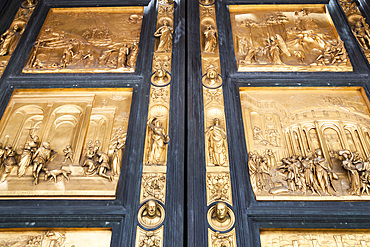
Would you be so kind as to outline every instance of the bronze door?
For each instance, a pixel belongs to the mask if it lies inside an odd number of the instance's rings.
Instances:
[[[235,1],[205,1],[188,1],[188,96],[188,130],[194,130],[188,133],[187,206],[188,217],[187,232],[188,246],[368,246],[369,239],[367,182],[365,168],[369,150],[366,128],[360,112],[366,111],[368,119],[369,74],[368,49],[365,34],[368,27],[369,1],[363,1]]]
[[[0,93],[2,118],[1,135],[1,179],[2,189],[0,205],[2,209],[0,241],[5,245],[13,244],[25,246],[150,246],[183,246],[184,202],[184,88],[184,67],[183,2],[162,1],[59,1],[31,0],[27,1],[1,1],[0,10],[1,53],[0,57],[1,67]]]

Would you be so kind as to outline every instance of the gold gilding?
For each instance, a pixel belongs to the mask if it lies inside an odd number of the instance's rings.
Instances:
[[[235,229],[227,233],[225,233],[215,232],[210,229],[208,229],[208,246],[211,247],[225,247],[223,246],[231,247],[235,247],[237,246],[236,241],[236,236]]]
[[[163,245],[163,226],[156,230],[152,231],[146,231],[142,229],[138,226],[137,228],[136,241],[135,246],[138,247],[148,247],[146,246],[155,247],[162,247]]]
[[[370,242],[370,234],[369,230],[338,229],[260,229],[261,247],[288,246],[317,246],[321,247],[346,246],[359,246],[363,247],[367,246]]]
[[[23,246],[27,247],[30,246],[71,247],[81,247],[85,246],[98,247],[109,247],[111,243],[112,229],[93,229],[85,228],[81,229],[73,228],[65,228],[31,229],[24,228],[20,229],[0,229],[0,241],[3,246]]]
[[[143,7],[112,7],[108,8],[52,8],[49,12],[44,24],[31,52],[26,65],[23,70],[24,73],[89,73],[110,72],[114,73],[121,72],[134,72],[138,53],[143,11]]]
[[[257,200],[369,200],[370,178],[369,174],[370,140],[370,119],[369,102],[363,89],[359,87],[337,88],[241,88],[240,92],[246,142],[249,155],[249,166],[250,180]]]
[[[153,200],[149,200],[139,209],[138,216],[138,220],[141,226],[151,229],[158,227],[159,225],[163,223],[165,216],[165,212],[163,206],[158,203],[157,201]]]
[[[3,73],[10,59],[12,54],[17,46],[22,35],[32,14],[35,7],[38,2],[35,0],[27,0],[22,3],[13,21],[8,30],[5,31],[0,37],[0,78]]]
[[[0,122],[0,155],[3,166],[0,176],[0,197],[22,198],[39,197],[64,197],[80,199],[87,198],[95,198],[100,199],[115,198],[125,142],[132,96],[132,89],[37,89],[33,90],[15,90]]]
[[[238,71],[351,71],[353,70],[343,43],[338,34],[327,10],[325,5],[282,5],[237,5],[229,6],[236,60],[238,64]]]
[[[339,1],[346,15],[354,35],[358,41],[362,48],[368,61],[370,62],[370,28],[366,21],[366,18],[363,17],[357,5],[355,0],[345,0],[341,1],[342,0]]]

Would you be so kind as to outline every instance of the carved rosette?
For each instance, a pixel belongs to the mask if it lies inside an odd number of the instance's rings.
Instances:
[[[26,28],[28,22],[38,2],[36,1],[24,1],[21,5],[18,11],[15,16],[13,21],[9,27],[4,33],[0,35],[1,38],[0,43],[0,79],[13,53],[16,48],[21,37]]]
[[[147,127],[145,139],[143,163],[143,170],[141,186],[140,203],[146,203],[139,209],[138,218],[140,224],[147,229],[154,229],[163,223],[159,229],[152,231],[147,231],[142,229],[138,226],[136,241],[136,247],[152,246],[157,247],[163,246],[163,234],[165,209],[166,186],[167,158],[168,146],[170,142],[169,129],[170,95],[170,86],[172,78],[171,73],[172,52],[174,29],[173,17],[175,5],[172,0],[160,0],[158,3],[158,9],[156,27],[154,34],[155,39],[152,70],[152,74],[150,80],[150,94],[147,122]],[[155,201],[157,206],[156,214],[148,217],[149,207]]]
[[[201,82],[203,87],[204,116],[205,136],[205,148],[207,180],[206,178],[207,187],[206,191],[207,195],[207,206],[211,206],[212,203],[217,203],[208,209],[208,223],[214,229],[222,231],[236,232],[233,228],[235,217],[230,207],[226,206],[225,202],[232,206],[232,197],[230,176],[228,146],[223,93],[223,79],[221,73],[219,46],[219,42],[214,1],[212,0],[199,0],[200,27],[200,40],[202,72],[202,78]],[[234,240],[217,236],[216,233],[209,229],[209,246],[237,246]],[[221,211],[226,212],[226,215],[222,215]],[[216,207],[221,207],[217,211]]]

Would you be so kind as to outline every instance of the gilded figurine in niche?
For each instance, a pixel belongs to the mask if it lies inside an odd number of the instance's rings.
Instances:
[[[22,35],[23,31],[24,31],[25,21],[18,20],[18,21],[12,23],[12,26],[5,32],[1,35],[0,40],[0,56],[11,55],[15,49],[16,45],[17,45],[21,35]]]
[[[206,25],[204,33],[203,32],[205,39],[204,52],[209,53],[213,53],[216,51],[217,45],[217,33],[215,29],[212,25]]]
[[[157,46],[156,52],[167,52],[171,51],[172,47],[172,42],[173,36],[172,38],[173,31],[172,27],[170,25],[169,21],[165,18],[161,21],[160,19],[159,23],[161,23],[161,26],[155,31],[154,36],[159,39],[158,48]]]
[[[266,70],[276,71],[281,69],[285,70],[302,71],[348,71],[352,70],[343,42],[340,39],[334,27],[326,14],[326,10],[323,5],[315,7],[309,7],[294,11],[288,9],[286,5],[279,6],[277,11],[267,7],[262,8],[252,5],[249,11],[240,10],[236,7],[231,7],[230,11],[232,20],[233,35],[235,44],[235,53],[238,63],[239,71],[259,71]]]
[[[170,140],[169,136],[166,134],[165,130],[162,125],[162,123],[161,123],[157,118],[149,119],[149,120],[147,124],[149,132],[148,131],[150,138],[149,136],[150,143],[148,152],[149,152],[148,158],[147,165],[159,165],[163,163],[164,159],[163,155],[166,148],[166,146]]]
[[[361,12],[357,6],[356,1],[340,1],[340,3],[346,15],[354,35],[357,39],[359,43],[362,47],[367,58],[370,62],[370,28],[364,17],[363,17]]]
[[[220,120],[218,118],[214,118],[216,119],[213,119],[213,125],[208,128],[206,132],[206,137],[208,148],[208,155],[212,165],[219,166],[226,166],[227,164],[226,136],[227,138],[226,133],[224,129],[220,124]]]

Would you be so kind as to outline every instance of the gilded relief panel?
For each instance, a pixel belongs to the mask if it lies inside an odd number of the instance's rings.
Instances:
[[[132,94],[132,89],[41,89],[37,90],[15,90],[0,123],[0,159],[2,166],[0,173],[0,197],[64,197],[80,199],[85,198],[114,198],[121,168],[121,164],[126,137]]]
[[[115,7],[111,8],[52,8],[49,12],[44,24],[29,56],[27,63],[23,70],[24,73],[89,73],[110,72],[114,73],[129,72],[134,72],[138,53],[143,11],[143,7]]]
[[[369,160],[370,152],[370,120],[369,103],[363,88],[242,88],[240,92],[247,147],[249,154],[249,160],[248,164],[251,184],[257,200],[369,200],[370,176]]]
[[[112,231],[109,229],[81,229],[67,228],[61,229],[57,228],[53,229],[8,229],[0,230],[0,246],[13,246],[36,247],[41,247],[45,246],[52,247],[82,247],[86,246],[97,247],[110,247]]]
[[[347,229],[343,230],[335,229],[261,229],[260,231],[261,247],[270,247],[285,246],[290,247],[303,246],[326,247],[334,247],[351,246],[366,247],[370,242],[370,232],[367,230],[355,230]]]
[[[238,66],[238,71],[351,71],[353,70],[343,43],[339,36],[327,10],[325,5],[237,5],[233,6],[229,6],[232,27],[235,55]]]
[[[341,0],[343,1],[339,1],[341,6],[345,13],[354,35],[361,46],[365,54],[365,55],[369,62],[370,62],[370,29],[369,25],[366,21],[366,20],[365,16],[364,18],[358,7],[355,0]]]

